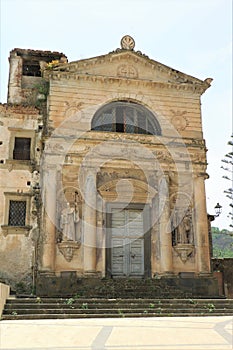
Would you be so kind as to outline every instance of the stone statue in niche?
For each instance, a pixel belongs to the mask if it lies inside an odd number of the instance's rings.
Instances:
[[[80,220],[79,217],[79,211],[77,205],[74,206],[76,207],[71,207],[69,202],[68,204],[67,202],[67,206],[63,209],[61,213],[60,224],[60,228],[62,232],[62,241],[78,241],[80,240],[78,232],[78,224]]]
[[[193,243],[193,239],[192,218],[192,214],[190,210],[191,209],[188,209],[180,225],[180,227],[181,239],[182,243],[188,244],[192,244]]]
[[[190,209],[188,209],[182,219],[182,214],[177,211],[174,213],[172,221],[172,243],[173,245],[180,244],[193,244],[193,235],[192,218],[192,214]]]

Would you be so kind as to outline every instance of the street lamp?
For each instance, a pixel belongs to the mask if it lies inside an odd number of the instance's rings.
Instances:
[[[221,214],[222,210],[222,207],[218,202],[215,207],[214,207],[216,215],[214,216],[217,217]]]

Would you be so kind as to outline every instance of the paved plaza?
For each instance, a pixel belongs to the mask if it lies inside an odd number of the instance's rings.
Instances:
[[[233,317],[174,317],[140,318],[79,319],[53,320],[40,320],[0,321],[0,349],[9,350],[17,349],[18,350],[43,350],[47,349],[54,350],[68,350],[72,349],[79,350],[187,350],[228,350],[233,349]]]

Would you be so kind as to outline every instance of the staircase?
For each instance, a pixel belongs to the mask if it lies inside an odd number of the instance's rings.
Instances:
[[[60,319],[83,318],[137,317],[188,316],[233,316],[233,299],[140,299],[136,298],[130,299],[84,298],[37,298],[23,298],[7,299],[1,320],[47,319]]]
[[[67,298],[71,296],[77,295],[81,298],[86,298],[127,299],[153,299],[170,298],[175,299],[180,298],[184,299],[191,298],[218,298],[219,294],[217,280],[212,277],[191,277],[187,278],[174,276],[173,277],[157,278],[99,278],[77,278],[76,273],[67,272],[61,276],[39,276],[36,285],[36,292],[39,297],[49,297],[58,298],[60,297]]]

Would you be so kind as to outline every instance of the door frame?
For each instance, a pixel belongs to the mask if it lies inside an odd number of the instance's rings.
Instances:
[[[134,209],[143,210],[143,228],[145,233],[144,236],[144,276],[138,276],[138,278],[142,278],[151,277],[151,218],[151,209],[149,204],[143,203],[131,203],[126,206],[125,203],[110,203],[110,202],[106,204],[107,211],[106,209],[106,218],[105,222],[106,234],[106,255],[105,253],[106,259],[105,263],[106,269],[106,277],[117,278],[117,276],[113,276],[112,273],[111,260],[112,262],[112,251],[111,244],[112,236],[111,225],[111,221],[112,209]],[[137,276],[130,276],[127,278],[137,278]]]

